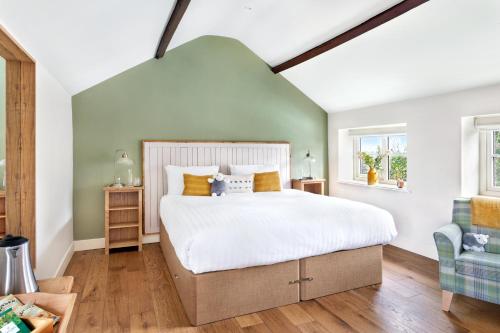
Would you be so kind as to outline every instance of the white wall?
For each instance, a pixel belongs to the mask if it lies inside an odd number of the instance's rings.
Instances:
[[[37,264],[36,274],[38,278],[52,277],[63,273],[73,249],[73,196],[73,145],[71,97],[41,64],[37,63],[36,78],[36,200],[36,214],[37,228],[36,232]]]
[[[329,114],[329,163],[331,179],[329,192],[337,196],[370,203],[386,209],[393,214],[399,234],[393,245],[433,258],[438,258],[432,235],[435,230],[451,221],[453,199],[462,195],[461,163],[462,159],[462,123],[468,123],[463,118],[468,116],[500,113],[500,85],[486,87],[437,96],[411,100],[338,113]],[[407,122],[408,150],[408,184],[409,192],[403,192],[336,183],[339,178],[338,171],[339,129],[390,124]]]
[[[44,67],[41,63],[37,62],[36,67],[36,237],[37,263],[36,276],[40,279],[54,276],[62,273],[71,256],[73,249],[72,197],[73,177],[73,150],[71,97],[60,84]],[[36,61],[38,55],[30,48],[29,31],[33,27],[20,25],[13,17],[0,17],[0,22],[7,30]]]

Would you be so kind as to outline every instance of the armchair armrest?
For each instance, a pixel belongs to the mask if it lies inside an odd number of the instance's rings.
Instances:
[[[459,256],[462,251],[462,231],[458,225],[454,223],[451,223],[440,228],[434,233],[434,237],[436,244],[440,260],[445,258],[455,260]]]

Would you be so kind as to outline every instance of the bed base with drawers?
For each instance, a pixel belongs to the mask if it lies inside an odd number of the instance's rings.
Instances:
[[[338,252],[275,264],[230,270],[195,274],[183,267],[178,258],[162,223],[160,229],[160,240],[162,251],[178,293],[188,318],[192,324],[196,326],[216,321],[315,298],[357,288],[382,283],[382,246],[380,245]]]

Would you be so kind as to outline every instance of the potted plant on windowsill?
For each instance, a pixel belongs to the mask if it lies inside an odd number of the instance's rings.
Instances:
[[[406,173],[406,157],[396,155],[392,158],[391,165],[391,172],[393,176],[396,180],[396,184],[398,188],[402,189],[405,185]]]
[[[377,153],[375,157],[365,152],[360,152],[358,156],[363,162],[363,163],[369,167],[369,170],[367,176],[367,185],[376,185],[378,182],[378,171],[382,169],[382,161],[388,154],[382,150],[379,145],[377,148]]]

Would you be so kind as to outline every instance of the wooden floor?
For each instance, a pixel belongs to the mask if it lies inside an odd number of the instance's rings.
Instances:
[[[455,295],[450,314],[440,311],[440,292],[438,284],[437,264],[433,261],[390,246],[384,247],[384,276],[382,284],[358,289],[288,306],[282,307],[198,327],[191,327],[184,313],[158,244],[145,245],[143,252],[122,252],[105,256],[103,250],[88,251],[75,253],[66,271],[66,275],[73,275],[75,279],[74,292],[78,292],[78,299],[69,332],[215,332],[319,332],[357,332],[361,333],[378,332],[500,332],[500,306]]]

